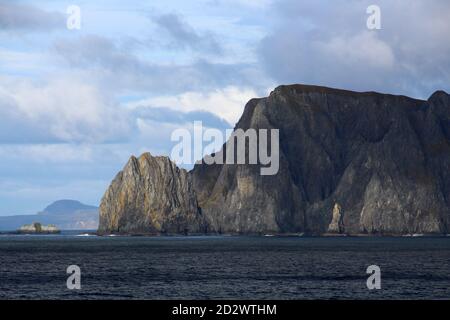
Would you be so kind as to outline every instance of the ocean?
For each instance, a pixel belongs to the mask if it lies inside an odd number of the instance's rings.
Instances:
[[[77,236],[75,231],[58,235],[36,236],[14,235],[0,235],[0,299],[450,299],[450,237],[410,237],[392,238],[370,237],[328,237],[320,238],[298,237],[254,237],[220,236],[176,237],[111,237]],[[81,271],[81,290],[69,290],[65,284],[69,275],[66,271],[69,265],[78,265]],[[381,274],[381,290],[368,290],[366,283],[369,276],[366,271],[370,265],[379,266]]]

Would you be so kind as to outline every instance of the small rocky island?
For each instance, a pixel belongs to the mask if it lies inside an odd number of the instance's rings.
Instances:
[[[42,224],[38,222],[34,222],[34,223],[27,225],[23,225],[18,231],[17,229],[17,233],[22,234],[59,234],[60,230],[54,225],[42,225]]]

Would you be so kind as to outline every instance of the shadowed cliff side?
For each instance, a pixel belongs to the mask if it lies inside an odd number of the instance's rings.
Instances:
[[[267,98],[250,100],[236,128],[278,128],[280,132],[280,168],[277,176],[260,176],[257,166],[239,165],[196,165],[192,173],[200,207],[208,221],[211,230],[219,231],[264,232],[305,232],[315,234],[329,231],[352,234],[368,233],[377,234],[443,233],[449,230],[450,208],[450,96],[442,91],[435,93],[427,102],[406,97],[369,92],[362,93],[305,85],[278,86]],[[339,228],[334,228],[332,212],[336,205],[340,208]],[[331,223],[333,230],[327,230]]]

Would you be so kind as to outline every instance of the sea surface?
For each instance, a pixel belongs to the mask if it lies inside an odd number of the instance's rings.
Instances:
[[[234,237],[230,236],[174,237],[112,237],[78,236],[76,231],[59,235],[36,236],[14,235],[0,235],[0,299],[450,299],[450,237],[431,238],[425,237],[381,238],[328,237],[324,238],[292,237]],[[66,284],[68,276],[66,270],[69,265],[78,265],[81,270],[81,290],[68,290]],[[381,270],[381,290],[368,290],[366,268],[371,265],[378,265]]]

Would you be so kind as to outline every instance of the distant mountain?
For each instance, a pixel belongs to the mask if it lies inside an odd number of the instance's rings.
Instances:
[[[31,215],[20,215],[0,217],[0,231],[13,231],[18,229],[25,224],[31,224],[34,222],[39,222],[43,224],[53,224],[62,230],[80,230],[97,229],[98,225],[98,207],[87,205],[75,200],[59,200],[49,205],[42,211],[37,214]]]
[[[40,214],[50,215],[57,214],[65,214],[72,213],[80,211],[87,211],[96,210],[99,208],[98,207],[87,205],[75,200],[59,200],[54,202],[48,206],[41,212],[37,213]]]

